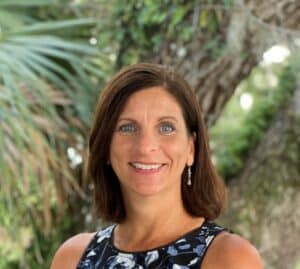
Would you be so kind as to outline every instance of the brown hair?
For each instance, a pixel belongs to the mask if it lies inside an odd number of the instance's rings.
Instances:
[[[226,195],[225,188],[223,182],[219,177],[211,160],[207,133],[201,109],[194,93],[189,85],[180,75],[169,69],[161,65],[145,63],[141,63],[126,67],[117,73],[108,83],[100,95],[90,136],[89,143],[89,153],[87,171],[94,183],[94,199],[96,212],[99,217],[106,221],[121,222],[125,219],[126,215],[122,194],[118,179],[111,166],[108,164],[109,152],[112,137],[118,118],[128,99],[135,92],[144,89],[156,86],[160,86],[174,96],[181,107],[187,128],[190,134],[196,134],[194,163],[192,167],[192,186],[187,186],[187,172],[185,168],[182,177],[183,182],[181,191],[184,207],[191,215],[204,217],[209,220],[212,220],[219,216],[224,206]]]

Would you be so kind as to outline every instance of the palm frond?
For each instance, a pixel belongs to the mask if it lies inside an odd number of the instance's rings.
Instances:
[[[36,23],[33,25],[26,26],[8,33],[8,35],[15,34],[35,34],[55,32],[59,31],[63,31],[65,32],[68,28],[81,27],[94,25],[96,22],[96,20],[91,18],[80,18],[82,19],[78,19],[59,21],[55,21]]]
[[[0,3],[0,8],[7,7],[13,7],[20,6],[24,7],[33,6],[41,6],[54,4],[58,1],[50,0],[25,0],[27,1],[21,0],[2,0]]]
[[[83,144],[86,137],[93,107],[99,86],[105,79],[110,61],[104,54],[88,44],[88,40],[80,39],[79,29],[86,29],[86,33],[95,24],[94,20],[85,18],[51,22],[39,22],[32,24],[37,19],[25,12],[26,5],[37,6],[47,5],[54,1],[32,0],[30,1],[0,1],[0,24],[2,24],[1,14],[5,14],[8,23],[15,20],[14,25],[4,25],[0,39],[0,183],[0,202],[5,206],[0,206],[0,222],[11,237],[16,237],[21,227],[33,229],[37,227],[46,234],[50,233],[52,227],[58,222],[59,216],[67,206],[66,200],[71,195],[75,194],[82,199],[86,199],[83,187],[83,182],[74,169],[67,154],[68,147],[72,147],[84,158]],[[38,246],[35,250],[39,261],[43,261]],[[18,5],[17,11],[12,9],[13,5]],[[32,241],[34,232],[32,229],[31,236]]]

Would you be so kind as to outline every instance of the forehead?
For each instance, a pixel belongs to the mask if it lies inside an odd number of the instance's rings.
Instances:
[[[180,105],[174,96],[168,91],[161,87],[152,87],[144,89],[138,91],[129,96],[121,113],[122,114],[126,114],[132,112],[141,112],[146,111],[149,113],[169,113],[171,114],[178,113],[182,114],[182,109]]]

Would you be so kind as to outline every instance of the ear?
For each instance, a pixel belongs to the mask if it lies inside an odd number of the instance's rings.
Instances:
[[[194,131],[190,137],[189,142],[189,152],[187,160],[187,166],[192,166],[194,162],[195,148],[196,134]]]

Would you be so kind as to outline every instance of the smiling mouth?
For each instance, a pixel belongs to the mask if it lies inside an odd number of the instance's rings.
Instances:
[[[147,164],[141,163],[133,162],[128,164],[132,165],[131,166],[137,169],[139,169],[147,171],[153,170],[157,170],[163,166],[165,164]]]

